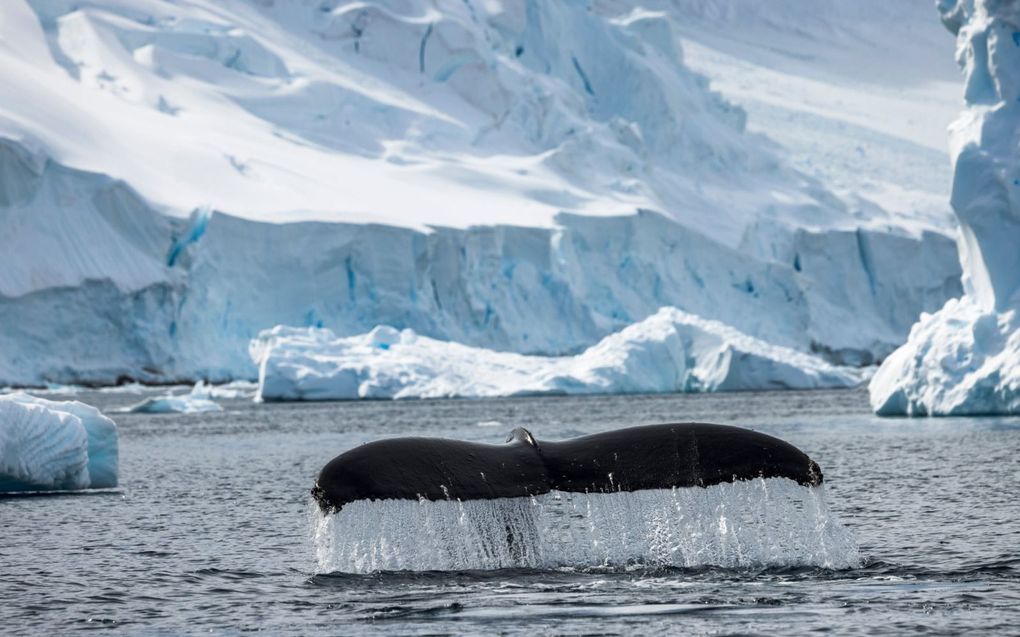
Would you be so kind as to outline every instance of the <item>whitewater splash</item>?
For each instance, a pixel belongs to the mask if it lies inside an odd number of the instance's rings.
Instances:
[[[365,572],[394,570],[460,570],[520,567],[541,568],[643,565],[684,567],[717,566],[731,568],[794,566],[853,568],[862,562],[853,534],[828,510],[823,487],[804,487],[783,477],[721,484],[705,488],[680,488],[604,494],[554,492],[537,497],[470,501],[357,501],[346,505],[338,514],[324,515],[315,506],[313,530],[318,572]]]

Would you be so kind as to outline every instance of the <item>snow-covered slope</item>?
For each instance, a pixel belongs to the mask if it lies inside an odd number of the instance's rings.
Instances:
[[[0,492],[51,490],[68,490],[115,487],[118,481],[118,441],[116,424],[93,407],[76,401],[50,401],[19,392],[0,396]]]
[[[835,218],[838,212],[820,204],[803,176],[785,169],[770,152],[744,134],[744,113],[704,88],[704,81],[682,65],[664,17],[645,13],[616,19],[591,12],[582,2],[283,2],[120,0],[73,2],[15,0],[5,9],[2,101],[6,136],[44,146],[49,157],[67,166],[100,172],[130,183],[142,197],[179,215],[201,204],[250,219],[377,222],[423,229],[428,225],[463,227],[480,223],[550,226],[560,211],[602,215],[628,213],[643,207],[701,216],[720,237],[735,234],[769,202],[776,213]]]
[[[938,5],[944,24],[958,36],[957,59],[964,71],[967,107],[950,129],[953,164],[952,205],[960,224],[965,297],[950,301],[934,315],[924,315],[911,332],[908,342],[886,360],[870,384],[872,406],[882,415],[948,415],[1020,413],[1020,3],[991,0],[940,0]]]
[[[738,104],[748,113],[748,130],[764,133],[781,145],[784,159],[799,170],[819,180],[842,199],[863,224],[883,224],[889,215],[898,224],[952,228],[953,218],[948,201],[951,178],[945,129],[960,109],[959,73],[951,59],[941,54],[949,40],[939,21],[932,16],[931,0],[864,1],[828,0],[799,0],[748,2],[741,0],[644,0],[644,6],[666,7],[682,40],[686,65],[712,78],[711,87]]]
[[[0,17],[0,317],[0,383],[112,382],[122,375],[148,380],[253,377],[246,342],[272,325],[323,326],[348,336],[384,323],[475,346],[528,353],[572,354],[668,305],[726,324],[768,342],[856,364],[881,358],[899,344],[919,311],[934,309],[959,291],[955,247],[935,223],[902,220],[875,205],[864,205],[784,160],[782,148],[746,127],[746,112],[709,89],[707,79],[688,70],[672,30],[684,16],[677,5],[659,13],[583,2],[479,1],[282,2],[123,0],[11,0]]]
[[[673,308],[664,308],[652,316],[606,338],[577,356],[545,357],[496,352],[417,336],[413,331],[381,326],[364,335],[339,339],[327,329],[278,327],[263,332],[251,345],[251,356],[259,366],[259,400],[345,400],[363,398],[475,397],[538,394],[637,393],[818,388],[853,386],[862,378],[857,370],[833,367],[817,357],[759,341],[716,321],[707,321]]]

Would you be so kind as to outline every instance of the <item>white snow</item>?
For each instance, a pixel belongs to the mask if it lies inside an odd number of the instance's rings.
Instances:
[[[782,146],[784,161],[821,182],[843,200],[862,226],[886,224],[889,216],[904,227],[955,229],[948,198],[951,178],[945,130],[960,108],[958,72],[950,58],[938,55],[950,39],[932,13],[930,2],[847,2],[843,0],[794,0],[750,3],[739,0],[672,0],[669,4],[684,17],[673,22],[684,44],[684,61],[690,68],[711,78],[713,88],[748,111],[748,130],[765,134]]]
[[[17,392],[0,396],[0,492],[51,490],[72,490],[115,487],[118,481],[118,438],[116,424],[93,407],[77,401],[52,401]]]
[[[908,342],[885,361],[870,383],[872,405],[879,415],[940,416],[1007,414],[1020,413],[1020,316],[1016,309],[1006,312],[983,311],[968,295],[962,299],[949,301],[943,309],[934,314],[924,314],[911,332]]]
[[[486,223],[550,226],[560,211],[605,215],[680,204],[706,219],[726,201],[731,219],[716,219],[716,232],[730,232],[765,199],[809,205],[815,201],[796,176],[781,169],[765,146],[744,139],[742,114],[699,85],[699,78],[682,66],[662,15],[648,14],[628,20],[610,20],[576,3],[474,2],[354,2],[293,6],[216,0],[179,2],[105,0],[72,4],[16,0],[6,9],[0,63],[0,135],[29,141],[65,166],[99,172],[133,185],[143,198],[182,216],[201,204],[250,219],[281,221],[313,220],[382,223],[424,229],[429,225],[465,227],[478,223],[481,210]],[[659,170],[663,161],[685,166],[683,172]]]
[[[966,108],[949,130],[953,165],[952,205],[959,222],[965,296],[960,301],[952,300],[932,315],[924,314],[911,332],[907,343],[888,358],[870,382],[872,408],[882,415],[947,415],[1020,413],[1020,187],[1020,6],[1016,2],[939,0],[938,6],[947,27],[958,33],[957,58],[965,73]]]
[[[222,407],[212,399],[214,388],[200,381],[195,384],[189,393],[180,395],[169,394],[162,396],[148,398],[135,405],[128,407],[126,411],[138,413],[196,413],[222,411]],[[223,397],[233,397],[229,393]]]
[[[834,367],[819,358],[758,340],[716,321],[704,320],[674,308],[664,308],[652,316],[606,338],[578,355],[558,357],[531,356],[487,350],[420,336],[411,331],[382,326],[362,335],[338,339],[329,329],[276,326],[251,342],[251,356],[259,366],[259,400],[341,400],[365,398],[398,398],[476,397],[536,394],[633,393],[711,391],[853,386],[862,380],[858,370]]]
[[[0,198],[0,384],[159,382],[253,378],[246,343],[272,325],[323,326],[344,337],[386,324],[477,347],[530,354],[562,355],[582,350],[669,305],[765,341],[852,365],[878,361],[902,342],[916,317],[960,293],[958,257],[925,175],[939,151],[921,133],[944,110],[937,50],[916,8],[928,2],[871,0],[788,9],[785,0],[769,0],[744,10],[730,1],[635,3],[391,0],[288,4],[217,0],[84,0],[77,2],[9,0],[0,23]],[[878,165],[834,161],[827,142],[797,147],[798,140],[832,138],[847,149],[861,126],[869,128]],[[867,72],[850,73],[848,59],[893,46],[881,67],[897,81],[862,81]],[[766,84],[785,96],[778,115],[750,97],[765,94]],[[805,123],[802,113],[826,119],[819,129]],[[911,73],[925,76],[924,84],[898,81]]]

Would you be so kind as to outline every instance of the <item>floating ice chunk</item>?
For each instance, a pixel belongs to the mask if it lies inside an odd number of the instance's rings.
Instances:
[[[717,321],[706,320],[674,308],[665,308],[648,318],[606,338],[577,356],[547,357],[500,352],[432,339],[382,325],[361,336],[338,338],[329,329],[278,327],[264,331],[250,345],[250,354],[259,367],[259,400],[314,400],[376,398],[472,397],[552,393],[623,393],[738,390],[851,386],[861,381],[860,371],[832,366],[818,358],[753,338]]]
[[[137,393],[146,389],[146,386],[136,381],[132,381],[127,383],[99,388],[97,391],[101,393],[116,394],[132,394]]]
[[[932,315],[924,315],[914,327],[907,343],[888,358],[873,378],[869,386],[873,408],[879,415],[944,416],[1020,413],[1020,323],[1017,311],[1002,313],[981,310],[971,297],[949,301],[943,309]]]
[[[189,394],[181,395],[170,395],[148,398],[139,403],[128,408],[129,412],[144,413],[193,413],[222,411],[222,407],[211,399],[213,388],[199,380],[194,386]]]
[[[232,399],[243,398],[250,398],[254,396],[257,390],[257,383],[245,380],[236,380],[220,385],[216,385],[208,387],[208,396],[211,398]]]
[[[93,407],[76,401],[51,401],[20,393],[0,396],[0,492],[48,490],[68,490],[115,487],[118,481],[118,438],[116,424]]]

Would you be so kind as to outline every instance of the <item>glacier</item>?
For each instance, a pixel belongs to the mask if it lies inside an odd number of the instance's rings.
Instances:
[[[934,213],[916,220],[838,189],[829,175],[786,162],[784,149],[748,123],[748,114],[687,65],[679,32],[687,10],[667,2],[645,11],[630,3],[540,2],[308,2],[284,8],[280,3],[93,0],[76,3],[11,0],[0,28],[0,163],[0,385],[159,383],[255,379],[247,343],[272,326],[321,327],[347,338],[386,324],[427,337],[510,354],[574,356],[668,305],[773,345],[824,358],[834,365],[869,365],[901,345],[916,317],[961,294],[957,247]],[[856,20],[886,20],[885,2],[867,0]],[[907,60],[925,59],[925,39]]]
[[[1020,6],[1016,2],[939,0],[938,6],[944,25],[957,35],[957,59],[964,71],[966,108],[950,128],[953,167],[952,206],[959,222],[964,295],[931,314],[924,314],[911,331],[907,342],[886,359],[869,384],[872,407],[880,415],[941,416],[1020,413],[1020,164]]]
[[[92,406],[76,401],[51,401],[20,392],[0,395],[0,493],[9,492],[58,490],[74,490],[116,487],[118,482],[118,437],[116,424]]]
[[[339,338],[328,329],[278,326],[263,332],[250,345],[251,358],[259,365],[258,401],[477,397],[548,394],[642,393],[847,387],[863,380],[858,369],[832,366],[820,358],[753,338],[717,321],[706,320],[674,308],[664,308],[649,317],[607,337],[578,355],[558,357],[529,356],[483,349],[419,336],[413,330],[379,326],[364,335]]]

